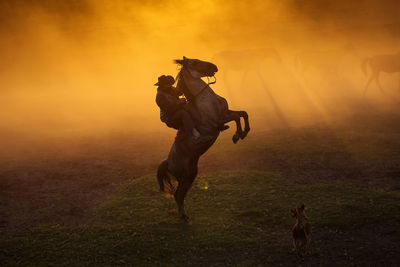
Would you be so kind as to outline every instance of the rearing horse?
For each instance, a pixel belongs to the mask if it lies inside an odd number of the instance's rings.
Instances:
[[[182,66],[177,77],[178,83],[177,88],[183,92],[188,100],[191,107],[196,109],[201,114],[201,121],[196,127],[203,136],[210,136],[209,141],[205,142],[197,142],[192,136],[184,139],[176,139],[170,150],[168,158],[159,165],[157,175],[158,180],[161,191],[168,197],[173,195],[178,206],[179,217],[185,222],[188,222],[188,217],[185,213],[184,208],[184,199],[194,180],[197,175],[199,158],[203,154],[211,147],[218,137],[223,124],[232,121],[236,121],[237,130],[232,139],[235,144],[239,139],[244,139],[250,130],[248,115],[246,111],[230,111],[226,100],[215,93],[208,84],[203,81],[200,77],[213,77],[218,70],[217,66],[212,63],[184,57],[174,62]],[[240,118],[244,118],[245,126],[242,130]]]

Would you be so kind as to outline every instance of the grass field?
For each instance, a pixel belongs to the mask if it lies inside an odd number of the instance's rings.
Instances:
[[[190,217],[190,226],[180,225],[174,200],[166,199],[159,191],[155,176],[157,166],[165,157],[171,143],[171,135],[154,135],[138,136],[127,133],[89,139],[60,141],[69,145],[67,149],[54,140],[46,140],[46,145],[54,151],[35,150],[23,152],[24,157],[1,153],[0,180],[0,261],[2,266],[73,266],[77,265],[128,266],[193,266],[224,266],[228,265],[263,266],[398,266],[400,262],[400,196],[399,192],[400,156],[400,129],[395,122],[399,117],[376,117],[363,124],[357,119],[351,124],[334,126],[318,125],[306,127],[252,132],[247,139],[234,145],[230,142],[231,132],[224,132],[215,144],[200,161],[200,173],[186,199],[187,213]],[[311,251],[301,263],[292,251],[291,228],[295,222],[288,210],[301,203],[305,204],[312,227]]]
[[[28,231],[9,232],[1,237],[1,262],[5,265],[92,265],[99,264],[111,266],[118,265],[204,265],[236,265],[253,266],[257,265],[290,266],[298,263],[291,246],[290,229],[294,222],[289,212],[290,208],[304,202],[312,225],[312,250],[302,263],[306,265],[336,266],[355,265],[359,266],[378,265],[395,266],[399,261],[398,231],[400,216],[400,194],[396,193],[358,188],[342,182],[327,184],[316,184],[309,186],[294,184],[273,173],[257,171],[221,172],[200,176],[187,198],[188,214],[193,218],[189,226],[181,225],[177,219],[175,203],[171,200],[167,200],[158,192],[155,175],[147,175],[130,182],[116,194],[96,208],[95,217],[90,223],[75,227],[44,226]]]

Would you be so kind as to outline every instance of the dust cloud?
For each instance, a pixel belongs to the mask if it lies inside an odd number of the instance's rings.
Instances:
[[[225,96],[233,109],[249,110],[254,129],[267,129],[277,127],[288,127],[316,123],[331,123],[351,115],[359,109],[387,110],[395,107],[400,95],[398,90],[399,74],[381,74],[381,82],[386,94],[381,93],[375,83],[371,84],[365,98],[363,94],[367,78],[362,72],[360,66],[363,59],[378,54],[393,54],[399,52],[400,24],[398,17],[400,6],[397,1],[366,0],[362,1],[336,1],[330,0],[308,1],[295,0],[275,1],[233,1],[211,0],[189,1],[129,1],[125,0],[109,1],[86,0],[76,1],[22,1],[1,0],[0,5],[0,85],[0,120],[1,146],[13,149],[19,137],[41,142],[54,138],[96,136],[118,131],[143,133],[152,132],[173,133],[159,121],[159,112],[154,100],[156,89],[153,85],[161,74],[176,75],[178,69],[171,60],[185,56],[214,62],[218,66],[217,81],[213,88],[219,95]]]

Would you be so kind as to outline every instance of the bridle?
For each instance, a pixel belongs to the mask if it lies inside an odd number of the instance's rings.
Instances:
[[[204,90],[205,89],[210,85],[215,84],[217,80],[215,76],[215,74],[212,76],[207,76],[207,80],[208,80],[206,85],[202,88],[196,96],[194,96],[195,98],[198,94],[199,96]],[[187,67],[187,65],[185,61],[184,61],[182,65],[182,69],[186,67]],[[213,77],[214,79],[215,80],[210,82],[210,77]],[[193,77],[190,72],[189,71],[189,75],[191,75]]]
[[[207,76],[208,84],[207,85],[215,84],[217,80],[215,76],[216,75],[211,76],[214,78],[214,81],[210,82],[210,76]]]

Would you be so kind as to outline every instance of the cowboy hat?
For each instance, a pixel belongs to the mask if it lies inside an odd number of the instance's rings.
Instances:
[[[158,78],[158,82],[155,84],[153,85],[158,86],[171,86],[175,83],[175,79],[170,75],[163,75],[159,77]]]

